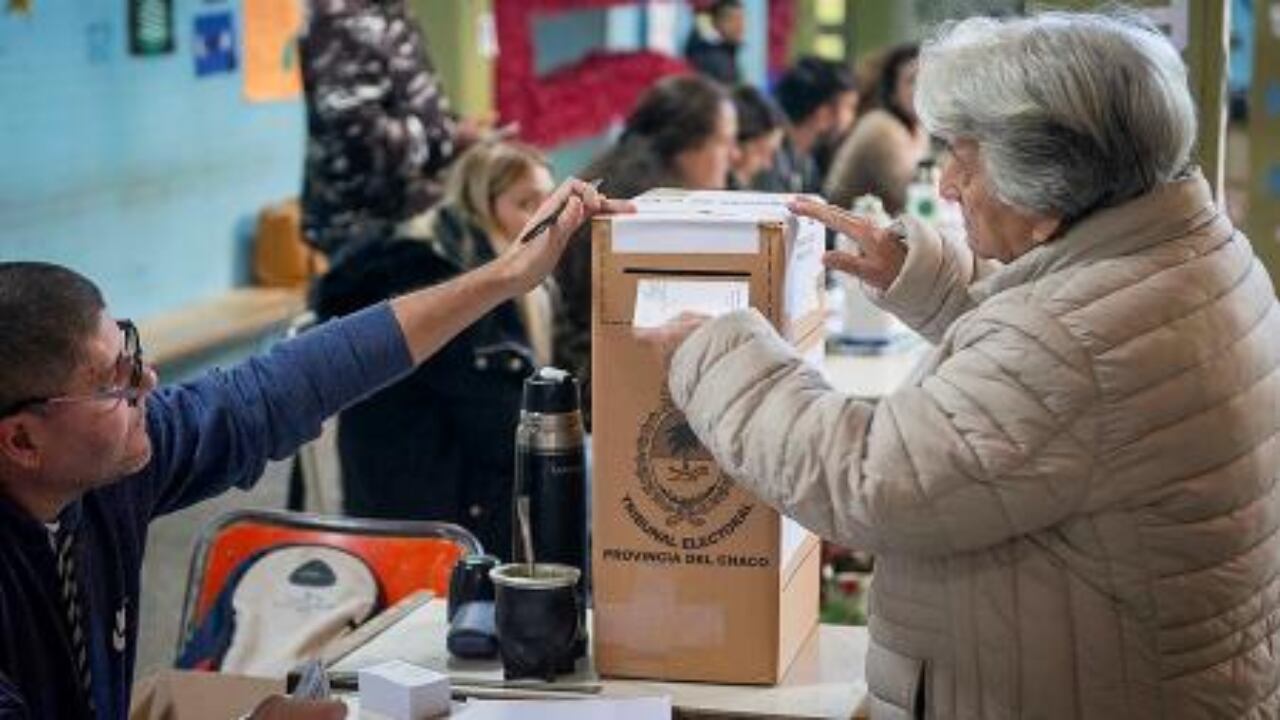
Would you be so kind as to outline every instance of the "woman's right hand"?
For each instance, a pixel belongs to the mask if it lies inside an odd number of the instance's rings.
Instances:
[[[880,228],[868,219],[823,202],[805,197],[799,197],[789,203],[788,208],[796,215],[815,219],[827,227],[851,238],[859,247],[862,253],[856,254],[840,251],[828,251],[822,259],[826,267],[853,275],[869,285],[883,292],[891,286],[901,271],[906,259],[907,250],[898,234],[887,228]]]

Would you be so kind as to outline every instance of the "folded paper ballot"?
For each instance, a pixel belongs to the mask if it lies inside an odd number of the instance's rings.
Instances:
[[[744,281],[690,280],[666,278],[645,278],[638,281],[632,328],[657,328],[683,313],[692,313],[713,317],[749,307],[749,283]]]

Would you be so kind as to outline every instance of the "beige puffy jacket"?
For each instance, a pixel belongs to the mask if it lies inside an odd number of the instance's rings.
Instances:
[[[874,405],[836,393],[752,312],[734,313],[703,326],[678,350],[669,376],[672,396],[724,468],[763,499],[829,540],[877,552],[867,676],[874,718],[1280,718],[1280,309],[1270,280],[1245,239],[1215,207],[1205,181],[1197,175],[1084,219],[1063,236],[1002,267],[976,263],[968,249],[913,224],[905,270],[880,301],[938,345],[917,380]]]

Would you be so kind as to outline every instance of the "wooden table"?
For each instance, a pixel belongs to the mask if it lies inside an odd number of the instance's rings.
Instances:
[[[864,717],[863,705],[865,701],[864,662],[868,640],[866,627],[820,625],[806,642],[782,683],[776,686],[745,686],[629,680],[599,679],[591,668],[589,659],[581,663],[578,673],[559,679],[565,683],[599,683],[602,697],[670,696],[677,718],[839,718]],[[449,656],[445,647],[447,628],[444,601],[433,598],[331,666],[333,672],[350,672],[395,658],[450,675],[455,684],[498,685],[503,678],[499,661],[459,661]]]

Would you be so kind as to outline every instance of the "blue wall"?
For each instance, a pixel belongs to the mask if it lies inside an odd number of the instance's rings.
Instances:
[[[232,10],[238,40],[242,29],[241,0],[175,0],[177,46],[173,54],[146,59],[126,53],[126,0],[34,0],[31,16],[0,13],[0,234],[0,259],[46,259],[70,265],[100,282],[117,314],[142,317],[210,296],[247,281],[248,237],[260,207],[298,193],[305,122],[300,100],[254,105],[243,100],[241,72],[196,78],[192,53],[193,18],[225,9]],[[593,47],[638,47],[645,20],[642,9],[621,9],[567,14],[538,28],[539,46],[552,49],[538,64],[545,69],[570,60]],[[765,78],[766,0],[746,0],[750,36],[740,58],[747,78],[757,84]],[[608,134],[561,148],[552,155],[559,175],[574,172],[606,144]],[[682,2],[676,33],[676,46],[681,48],[692,18]]]
[[[1254,27],[1255,15],[1252,0],[1232,0],[1229,10],[1230,28],[1230,50],[1228,60],[1228,87],[1233,94],[1247,95],[1252,84],[1255,37]],[[1268,21],[1265,17],[1261,21]]]
[[[196,78],[192,53],[193,17],[230,8],[239,40],[241,27],[240,0],[175,0],[176,51],[169,55],[143,59],[126,53],[126,0],[35,0],[31,16],[0,14],[0,199],[0,259],[45,259],[70,265],[100,282],[118,315],[144,316],[218,293],[246,281],[248,232],[260,206],[298,193],[304,122],[300,101],[251,105],[243,99],[241,72]]]

